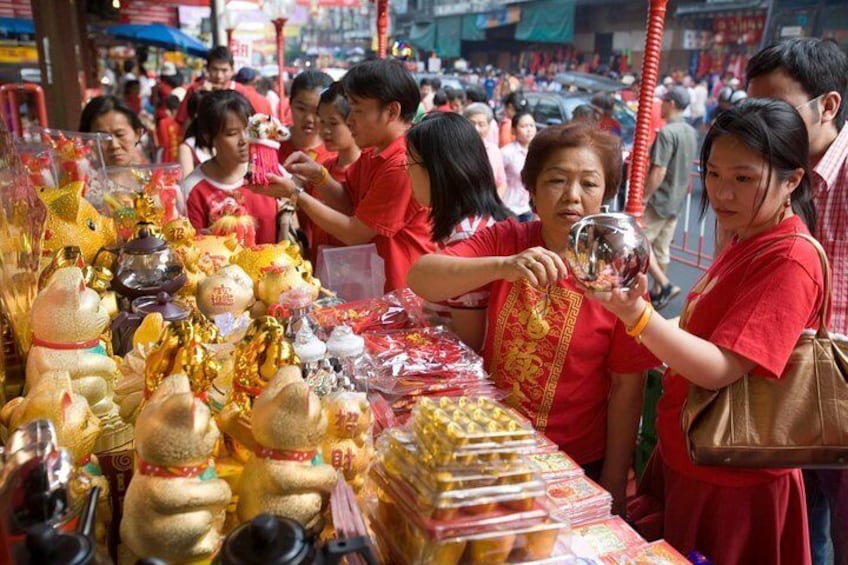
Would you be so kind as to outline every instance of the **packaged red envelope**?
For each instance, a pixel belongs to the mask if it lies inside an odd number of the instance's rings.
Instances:
[[[550,451],[543,446],[541,452],[535,450],[527,456],[540,469],[544,479],[550,481],[560,479],[570,479],[584,475],[583,469],[576,462],[561,451]]]
[[[311,319],[327,336],[337,325],[348,324],[357,335],[366,331],[386,329],[395,329],[408,327],[409,321],[409,315],[400,303],[391,300],[385,297],[343,303],[335,306],[316,308],[310,314]]]
[[[647,542],[643,539],[623,520],[616,516],[604,520],[588,523],[574,527],[572,531],[572,550],[576,556],[585,558],[598,559],[611,554],[635,550],[646,546]]]
[[[612,565],[691,565],[691,562],[687,559],[664,540],[660,540],[643,547],[603,557],[602,563]]]
[[[547,482],[547,495],[556,508],[556,514],[569,520],[572,526],[574,526],[610,517],[611,511],[612,498],[609,492],[587,477],[581,476],[576,478],[555,480]]]

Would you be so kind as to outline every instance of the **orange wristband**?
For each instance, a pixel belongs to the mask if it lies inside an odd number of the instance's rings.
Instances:
[[[319,187],[323,185],[327,182],[329,176],[329,172],[327,168],[322,166],[321,169],[321,177],[319,181],[314,186]]]
[[[626,328],[626,333],[630,336],[636,338],[637,342],[640,341],[640,336],[648,324],[654,311],[654,308],[650,302],[646,302],[645,307],[636,323],[632,327]]]

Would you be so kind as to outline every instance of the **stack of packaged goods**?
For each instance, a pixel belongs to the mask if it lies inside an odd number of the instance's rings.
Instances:
[[[557,479],[547,482],[547,493],[559,513],[566,517],[572,526],[579,525],[611,517],[612,495],[585,475],[574,478],[566,479]]]
[[[663,539],[640,547],[604,556],[600,562],[604,565],[691,565],[692,562],[677,551]]]
[[[567,542],[568,523],[553,515],[546,494],[546,485],[537,470],[523,454],[532,450],[540,439],[529,422],[493,399],[461,397],[422,398],[414,408],[407,427],[388,430],[377,441],[378,457],[368,473],[375,496],[368,511],[386,562],[423,564],[560,563],[570,554]]]
[[[647,545],[646,541],[623,520],[618,516],[577,526],[572,529],[571,544],[572,551],[580,557],[591,559],[593,563],[607,563],[616,556],[621,556],[631,554],[642,549]],[[625,560],[621,563],[630,563]]]
[[[423,315],[421,299],[408,289],[402,289],[388,293],[381,297],[339,303],[313,308],[309,316],[311,322],[316,326],[316,334],[326,340],[335,327],[343,324],[348,326],[358,335],[371,331],[422,327],[427,325]]]
[[[445,327],[423,327],[395,330],[375,331],[363,333],[367,356],[368,390],[377,392],[389,402],[398,421],[404,423],[417,400],[424,397],[467,396],[498,398],[503,395],[495,387],[485,371],[482,358]]]

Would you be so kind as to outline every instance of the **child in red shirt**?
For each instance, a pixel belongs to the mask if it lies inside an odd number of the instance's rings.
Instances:
[[[351,109],[347,122],[357,145],[364,148],[360,158],[350,166],[345,185],[327,178],[322,167],[301,153],[294,154],[284,164],[287,169],[317,185],[324,202],[298,189],[292,182],[281,179],[268,187],[253,187],[257,191],[277,197],[295,197],[301,210],[317,225],[347,245],[356,245],[373,242],[385,264],[386,282],[384,288],[386,292],[406,286],[405,279],[409,268],[418,257],[434,248],[426,209],[414,200],[406,170],[406,153],[405,134],[418,110],[420,95],[414,79],[397,61],[375,60],[361,63],[348,71],[343,81]]]
[[[785,102],[748,98],[720,115],[704,140],[702,167],[706,195],[722,229],[736,235],[690,292],[679,324],[666,321],[641,299],[648,287],[644,274],[630,292],[615,292],[612,297],[596,297],[630,329],[638,324],[641,341],[669,366],[663,378],[663,394],[657,406],[658,445],[643,478],[631,518],[659,527],[645,535],[662,536],[684,555],[696,548],[717,565],[742,563],[807,564],[811,562],[803,481],[799,469],[754,469],[698,466],[691,462],[681,419],[690,385],[716,390],[729,385],[748,373],[756,378],[779,379],[804,328],[816,329],[823,296],[823,275],[819,257],[813,245],[791,234],[808,234],[814,223],[806,130],[799,114]]]
[[[249,157],[247,127],[252,108],[245,97],[231,89],[208,92],[200,103],[197,119],[197,137],[199,146],[214,150],[214,156],[196,168],[182,183],[189,220],[198,231],[210,231],[217,234],[236,233],[241,243],[248,247],[264,243],[277,243],[277,203],[274,199],[246,189],[245,179],[248,169]]]
[[[157,140],[161,154],[160,163],[173,163],[178,161],[178,156],[179,146],[181,142],[182,129],[175,118],[175,113],[179,109],[180,99],[173,95],[169,95],[165,101],[164,108],[165,116],[161,118],[157,124],[156,130]]]

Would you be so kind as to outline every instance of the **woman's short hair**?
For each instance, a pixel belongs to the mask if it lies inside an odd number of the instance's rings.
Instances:
[[[535,121],[535,119],[532,114],[528,111],[524,110],[519,110],[513,117],[511,123],[512,128],[517,128],[520,122],[523,117],[528,116]]]
[[[604,179],[604,202],[617,193],[622,173],[622,151],[619,137],[607,131],[599,129],[595,124],[582,121],[577,121],[563,125],[546,127],[539,132],[530,143],[524,167],[521,173],[521,178],[525,187],[532,195],[535,191],[536,183],[544,165],[554,152],[567,148],[588,148],[595,152],[601,162]]]
[[[294,100],[300,92],[304,91],[323,90],[332,84],[333,80],[329,75],[321,71],[315,70],[308,70],[302,72],[295,77],[290,88],[290,99]]]
[[[339,115],[345,118],[348,117],[350,110],[349,102],[345,94],[342,82],[336,81],[322,91],[320,95],[319,106],[325,104],[331,104]]]
[[[474,126],[463,116],[452,112],[435,112],[428,115],[407,132],[407,144],[410,151],[418,156],[420,163],[428,173],[430,186],[430,215],[433,241],[441,241],[447,238],[458,223],[469,216],[490,216],[499,221],[505,219],[511,215],[498,196],[492,169],[483,141]]]
[[[809,160],[809,140],[804,122],[797,110],[782,100],[746,98],[718,114],[704,140],[701,151],[700,160],[702,182],[706,183],[707,166],[713,145],[719,137],[732,136],[752,151],[758,154],[768,164],[768,180],[775,171],[780,181],[786,180],[799,168],[803,168],[804,174],[798,186],[791,193],[790,200],[793,211],[800,216],[810,231],[815,232],[816,220]],[[701,202],[702,217],[709,203],[707,191],[703,190]],[[757,205],[757,212],[772,188],[770,182],[766,187]]]
[[[219,90],[206,93],[202,99],[199,106],[196,121],[197,126],[196,135],[196,140],[198,147],[212,149],[215,136],[219,134],[225,126],[228,113],[232,113],[245,121],[245,128],[250,117],[254,112],[248,100],[241,94],[233,90]]]
[[[493,120],[493,111],[487,104],[480,102],[474,102],[465,107],[462,114],[465,118],[469,119],[474,116],[479,115],[485,115],[488,121]]]
[[[113,111],[120,113],[125,115],[133,130],[140,131],[145,129],[138,115],[121,99],[115,96],[109,95],[105,95],[92,98],[82,111],[79,127],[79,132],[92,133],[93,122],[101,116]]]

